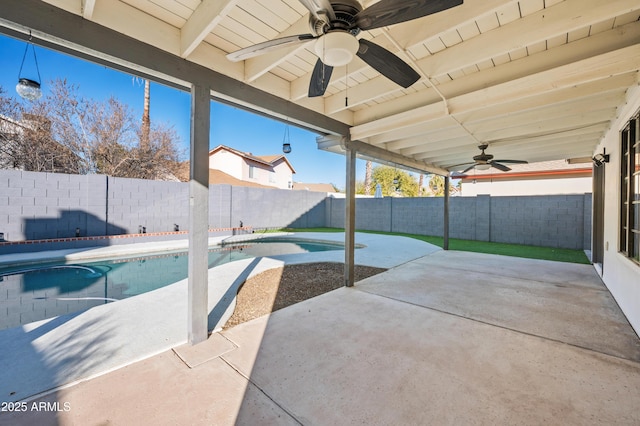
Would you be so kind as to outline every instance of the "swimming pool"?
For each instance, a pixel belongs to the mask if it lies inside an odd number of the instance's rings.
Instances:
[[[168,252],[159,254],[85,262],[63,263],[43,263],[35,265],[25,265],[0,268],[0,330],[83,310],[102,304],[109,303],[148,292],[182,280],[187,277],[188,261],[187,252]],[[267,239],[213,247],[209,249],[208,264],[210,268],[233,261],[255,257],[334,250],[342,250],[344,246],[338,243],[304,241],[291,239]]]

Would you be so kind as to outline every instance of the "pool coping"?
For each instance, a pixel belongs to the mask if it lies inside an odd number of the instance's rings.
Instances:
[[[60,387],[86,380],[165,351],[187,342],[187,294],[188,280],[184,279],[168,286],[140,295],[83,311],[0,331],[0,362],[13,367],[4,371],[0,386],[0,399],[17,401],[36,396]],[[324,262],[344,262],[344,249],[320,252],[304,253],[245,259],[217,266],[209,270],[209,330],[219,330],[233,312],[237,290],[244,280],[266,270],[289,264]],[[417,258],[439,251],[439,247],[412,238],[362,233],[356,233],[356,243],[366,246],[355,252],[356,264],[392,268]],[[344,233],[268,233],[258,239],[291,235],[297,238],[344,242]],[[76,259],[87,254],[65,253],[65,259]],[[90,255],[103,254],[107,247],[100,247]],[[49,254],[58,256],[62,253]]]

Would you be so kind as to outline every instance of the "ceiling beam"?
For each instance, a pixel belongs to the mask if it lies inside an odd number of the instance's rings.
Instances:
[[[345,138],[341,138],[334,136],[317,137],[318,149],[339,153],[344,153],[346,149],[354,149],[359,155],[371,158],[375,161],[391,163],[403,168],[420,173],[428,173],[437,174],[445,176],[448,175],[448,171],[422,161],[415,160],[399,154],[388,151],[382,148],[373,146],[359,141],[349,141]]]
[[[490,142],[488,150],[491,154],[497,155],[511,149],[519,150],[523,147],[534,146],[543,151],[550,147],[563,144],[579,146],[586,141],[601,139],[607,127],[600,124],[579,129],[524,138]],[[429,151],[423,154],[416,154],[414,158],[427,162],[445,164],[449,167],[454,164],[463,163],[479,153],[476,145],[463,146],[453,147],[444,153],[438,150]]]
[[[412,158],[421,159],[426,156],[421,154],[427,153],[432,154],[438,152],[443,153],[453,153],[455,148],[466,147],[464,149],[477,146],[477,141],[468,135],[456,135],[458,136],[448,137],[432,141],[426,144],[412,146],[408,148],[399,150],[404,155],[411,156]]]
[[[617,48],[625,47],[638,42],[640,30],[640,26],[635,22],[614,29],[512,62],[472,74],[467,78],[457,79],[438,87],[445,97],[457,96],[469,90],[472,83],[477,87],[490,85],[522,77],[531,73],[563,65]],[[470,50],[479,49],[483,52],[491,51],[487,59],[510,50],[501,50],[502,46],[493,40],[482,43],[475,41],[485,36],[482,34],[457,46],[453,46],[443,51],[427,57],[417,62],[418,66],[429,76],[434,77],[431,63],[447,68],[447,72],[456,71],[466,66],[475,64],[483,59],[469,59],[479,54],[463,51],[471,40],[480,44]],[[349,88],[349,106],[362,104],[381,96],[403,90],[394,84],[381,85],[380,81],[385,79],[381,77],[359,85],[355,88]],[[326,112],[330,114],[345,108],[345,90],[326,97]],[[533,14],[513,22],[504,27],[511,27],[514,33],[527,33]],[[566,8],[554,15],[559,22],[546,34],[538,37],[550,37],[558,32],[571,30],[561,23],[561,19],[567,12]],[[597,14],[589,13],[588,17],[597,22],[601,21]],[[409,99],[413,95],[403,96],[399,104]],[[451,56],[441,57],[447,52],[457,51],[457,54],[446,53]],[[384,103],[379,109],[388,108],[388,103]],[[407,109],[416,105],[406,102]],[[573,21],[571,29],[577,24]],[[519,26],[523,26],[521,30],[515,29]],[[540,32],[548,30],[539,28]],[[494,37],[492,31],[487,33]],[[407,24],[397,27],[404,28]],[[372,116],[378,112],[371,112]],[[542,13],[549,9],[537,13]]]
[[[529,143],[525,142],[515,145],[511,148],[504,148],[499,150],[494,147],[490,146],[487,151],[497,159],[515,159],[533,162],[531,157],[534,153],[540,162],[555,159],[564,159],[569,158],[564,156],[556,157],[556,150],[561,150],[564,152],[568,149],[574,148],[581,151],[586,148],[591,150],[595,147],[602,136],[603,132],[591,133],[587,136],[582,136],[574,138],[564,138],[558,137],[553,140],[549,139],[547,142]],[[455,166],[467,164],[473,162],[473,156],[480,154],[478,147],[471,145],[464,148],[457,149],[454,153],[443,155],[438,155],[436,160],[432,159],[437,155],[431,153],[418,154],[414,158],[434,164],[447,169]],[[571,158],[577,156],[570,153]]]
[[[438,132],[445,128],[449,128],[453,131],[455,129],[460,129],[459,123],[449,116],[442,117],[443,118],[422,123],[418,125],[400,129],[397,131],[380,134],[367,139],[367,143],[374,145],[380,145],[384,144],[387,147],[393,149],[399,149],[405,147],[403,144],[398,145],[394,145],[395,141],[400,141],[410,139],[424,135],[427,139],[433,132]],[[468,134],[463,130],[462,128],[463,133]]]
[[[488,14],[493,13],[499,9],[509,5],[518,3],[518,0],[465,0],[462,5],[412,21],[390,27],[389,30],[390,35],[404,48],[408,50],[446,32],[451,30],[451,28],[473,23],[480,17]]]
[[[93,14],[96,1],[97,0],[82,0],[82,15],[84,19],[86,19],[90,20],[91,19]]]
[[[615,116],[616,108],[609,108],[611,109],[599,110],[590,112],[569,117],[549,118],[545,120],[542,116],[540,121],[520,123],[520,125],[506,128],[496,128],[482,132],[474,132],[474,136],[482,142],[494,140],[515,139],[548,132],[560,132],[602,123],[610,123]]]
[[[603,93],[586,97],[582,97],[559,103],[553,103],[546,107],[529,109],[508,114],[498,115],[473,122],[465,122],[465,127],[470,131],[476,135],[497,130],[503,130],[521,126],[525,123],[541,123],[548,120],[569,119],[575,116],[591,113],[595,111],[601,112],[604,110],[615,110],[620,104],[624,102],[624,92],[618,90],[613,92]]]
[[[231,10],[237,4],[238,0],[202,0],[190,17],[180,30],[180,56],[184,58],[188,57],[205,38]]]
[[[454,116],[465,113],[511,102],[516,99],[533,97],[552,93],[565,88],[609,78],[634,71],[640,69],[640,44],[611,52],[539,73],[459,96],[448,100],[449,109]],[[447,115],[441,103],[436,103],[360,125],[351,128],[351,138],[359,140],[365,140],[372,136],[386,132],[395,131],[431,120],[442,118]]]
[[[535,145],[541,150],[561,144],[568,143],[580,146],[587,141],[599,141],[610,126],[607,122],[588,125],[581,128],[556,131],[552,133],[544,133],[536,135],[530,135],[523,137],[489,141],[489,150],[498,152],[498,155],[505,150],[517,149],[531,145]],[[477,144],[467,138],[454,138],[438,142],[438,147],[434,148],[434,143],[423,146],[423,152],[418,152],[417,146],[411,156],[415,159],[442,166],[443,165],[449,167],[454,164],[462,164],[478,154]]]
[[[512,115],[522,113],[533,110],[543,109],[550,105],[563,104],[570,103],[593,97],[604,96],[608,96],[609,94],[625,92],[627,88],[633,85],[637,78],[638,71],[634,71],[627,73],[583,84],[579,84],[560,89],[551,93],[542,93],[538,96],[535,96],[519,99],[478,110],[469,111],[454,115],[461,123],[474,123],[486,120],[491,120],[497,117],[509,117]]]
[[[640,40],[640,25],[637,21],[601,33],[538,53],[495,67],[490,68],[438,85],[438,90],[448,99],[483,88],[489,87],[568,64],[606,53],[610,51],[638,44]],[[434,90],[427,89],[370,107],[357,112],[355,118],[355,124],[367,122],[375,118],[388,116],[442,100]],[[375,99],[376,93],[376,86],[367,82],[362,85],[361,91],[368,94],[369,98]],[[346,96],[342,91],[326,98],[327,104],[332,103],[331,98],[336,98],[336,104]],[[352,98],[350,89],[349,98]]]
[[[598,22],[640,9],[640,3],[636,0],[612,0],[605,2],[601,0],[566,0],[555,5],[490,31],[481,34],[464,42],[441,51],[422,60],[418,61],[420,68],[428,75],[433,78],[488,60],[496,56],[535,44],[591,25]]]

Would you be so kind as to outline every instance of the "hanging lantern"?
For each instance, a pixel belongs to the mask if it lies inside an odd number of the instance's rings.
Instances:
[[[17,93],[23,98],[32,101],[39,99],[42,95],[40,80],[41,80],[35,49],[33,45],[29,42],[28,42],[25,49],[18,77],[18,83],[16,86]],[[38,78],[38,80],[29,79],[22,76],[22,72],[29,47],[32,47],[34,61]]]
[[[283,145],[282,149],[285,154],[289,154],[292,150],[290,140],[289,127],[288,122],[285,127],[285,131],[283,139]]]
[[[40,84],[36,81],[24,78],[20,78],[16,88],[17,93],[23,98],[33,101],[40,98],[42,95]]]

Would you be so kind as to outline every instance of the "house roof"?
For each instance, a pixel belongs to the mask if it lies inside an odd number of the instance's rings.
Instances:
[[[209,169],[209,185],[221,184],[225,184],[235,186],[253,187],[273,189],[275,188],[272,186],[268,186],[248,181],[244,181],[236,178],[228,174],[216,169]]]
[[[516,158],[532,162],[591,156],[620,113],[627,113],[627,96],[636,96],[640,63],[640,2],[636,0],[466,0],[459,6],[421,18],[359,32],[358,39],[373,42],[408,63],[420,75],[417,82],[406,88],[393,83],[357,56],[346,66],[335,67],[323,96],[308,98],[309,82],[318,60],[309,27],[309,15],[326,16],[314,8],[317,2],[296,0],[273,0],[267,9],[262,1],[228,0],[197,0],[113,1],[107,6],[94,0],[4,0],[0,15],[0,32],[128,70],[189,91],[194,83],[209,89],[215,99],[312,129],[324,135],[318,147],[343,154],[348,147],[362,157],[385,160],[414,170],[443,174],[464,169],[455,167],[477,154],[477,145],[487,142],[496,158]],[[264,49],[265,54],[234,62],[225,55],[254,44],[297,35],[304,35],[281,49]],[[358,0],[365,9],[379,3],[375,0]]]
[[[473,169],[465,174],[461,181],[489,179],[494,180],[498,179],[503,180],[540,179],[568,178],[579,177],[592,177],[592,163],[570,163],[564,160],[549,161],[524,164],[505,164],[512,169],[505,172],[493,168],[486,170],[479,170]]]
[[[295,175],[296,171],[288,160],[285,155],[280,154],[274,155],[256,156],[251,153],[244,152],[224,145],[219,145],[213,149],[209,152],[209,156],[214,155],[214,154],[223,150],[227,151],[245,159],[249,161],[255,162],[271,167],[275,167],[280,161],[284,161]]]
[[[335,188],[332,184],[324,183],[309,183],[293,182],[293,190],[305,190],[317,192],[322,192],[333,193],[337,192]]]

